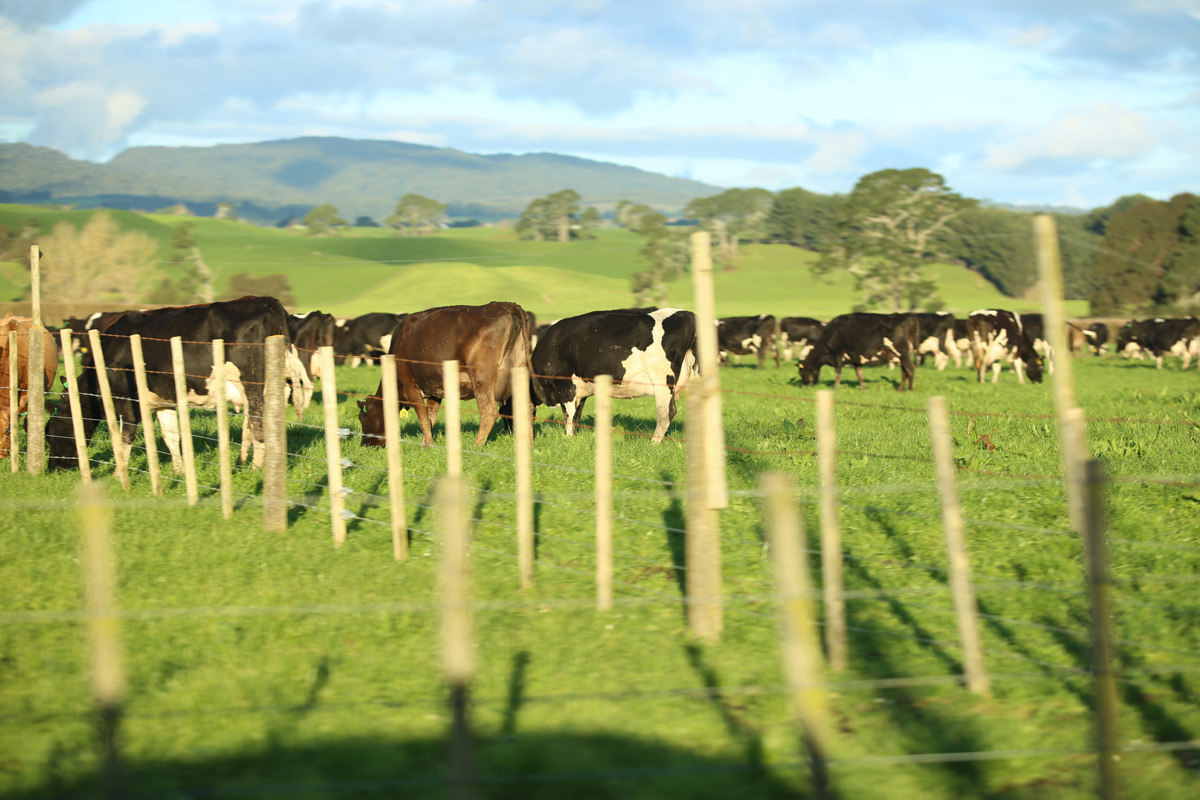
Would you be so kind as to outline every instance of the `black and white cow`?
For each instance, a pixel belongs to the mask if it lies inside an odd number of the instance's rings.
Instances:
[[[394,314],[383,312],[374,312],[350,319],[335,322],[334,350],[339,362],[348,359],[352,367],[357,367],[365,360],[370,362],[391,351],[391,341],[396,330],[407,314]]]
[[[835,389],[840,387],[842,367],[848,362],[855,368],[860,390],[864,388],[863,366],[886,364],[898,360],[902,372],[901,379],[896,388],[900,391],[912,390],[915,371],[912,355],[916,350],[919,332],[919,324],[912,314],[890,314],[852,313],[836,317],[828,323],[809,356],[798,365],[802,385],[815,385],[818,381],[821,368],[827,364],[835,369]]]
[[[1021,385],[1025,382],[1025,371],[1033,383],[1042,382],[1042,367],[1040,359],[1026,335],[1022,321],[1022,315],[1010,311],[997,309],[981,309],[969,313],[970,338],[979,382],[984,382],[984,374],[990,365],[993,370],[992,383],[997,383],[1003,360],[1010,361]]]
[[[954,359],[956,368],[962,368],[965,360],[970,365],[971,346],[969,322],[968,318],[955,318],[952,336],[953,346],[949,354]]]
[[[320,366],[319,347],[333,346],[336,327],[336,320],[334,316],[318,311],[311,311],[304,314],[290,314],[287,319],[289,334],[292,344],[298,351],[301,362],[305,367],[310,378],[320,378]]]
[[[72,351],[77,355],[85,352],[90,345],[87,332],[94,329],[103,334],[109,326],[123,315],[126,311],[117,311],[113,312],[96,312],[85,318],[67,318],[62,327],[72,330]]]
[[[1088,327],[1084,332],[1087,342],[1087,346],[1091,348],[1096,355],[1100,356],[1104,355],[1109,337],[1108,325],[1098,322]]]
[[[101,341],[121,434],[119,439],[128,459],[140,419],[130,335],[141,334],[150,404],[155,410],[177,474],[183,471],[170,339],[178,335],[183,341],[183,355],[189,405],[194,408],[214,408],[213,381],[225,380],[227,400],[246,411],[239,459],[244,463],[253,444],[253,465],[261,468],[265,455],[262,422],[264,407],[265,361],[264,339],[277,334],[287,337],[287,315],[280,301],[270,297],[243,297],[235,301],[127,312],[109,326]],[[85,435],[89,441],[98,421],[104,418],[92,352],[81,358],[80,395]],[[63,468],[75,463],[75,448],[72,422],[70,416],[53,416],[46,425],[50,467]],[[287,349],[287,379],[293,387],[292,402],[300,416],[311,398],[312,385],[289,341]],[[223,375],[218,375],[213,363],[211,340],[224,339],[226,358]]]
[[[922,365],[927,355],[933,355],[935,366],[939,371],[945,370],[949,362],[951,353],[957,349],[954,340],[954,326],[956,321],[954,315],[949,312],[942,311],[931,313],[915,313],[911,315],[917,319],[919,327],[917,351]]]
[[[716,320],[718,344],[721,363],[726,365],[730,364],[729,355],[757,355],[757,368],[761,370],[768,352],[774,352],[776,366],[780,367],[780,356],[774,346],[776,331],[776,318],[772,315],[765,314],[756,316],[727,317]]]
[[[1019,315],[1020,321],[1024,330],[1025,336],[1032,346],[1034,350],[1043,360],[1043,364],[1050,375],[1054,375],[1054,360],[1056,355],[1045,332],[1043,313],[1025,313]]]
[[[779,336],[783,349],[784,358],[790,362],[794,355],[799,361],[803,361],[807,356],[824,329],[824,323],[814,318],[806,317],[785,317],[780,320],[779,329]]]
[[[1197,358],[1197,367],[1200,368],[1200,321],[1195,317],[1180,318],[1158,318],[1130,321],[1123,326],[1117,337],[1117,351],[1128,356],[1142,351],[1153,356],[1158,369],[1162,369],[1164,355],[1181,356],[1183,370],[1187,369],[1193,358]]]
[[[567,436],[572,436],[581,419],[586,398],[594,393],[594,377],[605,374],[613,376],[613,398],[655,397],[657,424],[651,441],[658,443],[663,440],[676,412],[676,396],[696,371],[696,321],[693,312],[665,307],[648,312],[641,309],[598,311],[563,319],[551,325],[541,336],[532,358],[535,405],[560,406],[564,413]]]

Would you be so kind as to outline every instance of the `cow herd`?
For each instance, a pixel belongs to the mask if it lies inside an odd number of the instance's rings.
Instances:
[[[440,307],[410,314],[374,313],[343,320],[318,311],[289,315],[274,297],[245,297],[238,300],[183,307],[97,314],[67,323],[83,370],[80,379],[84,433],[89,439],[101,417],[94,353],[89,352],[88,330],[99,331],[121,433],[114,437],[128,456],[140,418],[132,334],[140,335],[150,405],[156,412],[176,470],[182,469],[170,338],[182,338],[188,405],[213,408],[214,381],[224,381],[228,401],[247,414],[239,459],[245,463],[252,447],[254,465],[263,463],[264,339],[277,334],[287,341],[285,382],[298,415],[303,413],[320,372],[319,347],[332,347],[338,362],[356,366],[389,353],[396,357],[399,402],[415,410],[425,445],[432,443],[432,426],[443,398],[442,361],[459,361],[459,398],[476,400],[481,415],[476,444],[483,444],[498,419],[511,424],[513,367],[528,369],[532,404],[562,409],[566,436],[573,436],[599,375],[613,376],[613,398],[654,397],[657,419],[652,441],[661,443],[675,415],[679,392],[698,371],[696,318],[689,310],[648,308],[595,311],[536,327],[534,316],[514,303]],[[801,385],[817,385],[823,366],[833,367],[837,389],[844,365],[852,365],[862,389],[864,366],[900,367],[897,390],[912,390],[916,367],[930,357],[939,370],[971,364],[981,384],[990,369],[994,383],[1006,361],[1021,381],[1041,382],[1044,369],[1053,372],[1055,355],[1045,334],[1042,315],[983,308],[959,319],[948,313],[844,314],[826,322],[810,317],[741,316],[716,320],[721,364],[729,364],[731,356],[754,356],[761,370],[767,357],[795,359]],[[1111,339],[1120,353],[1131,358],[1153,357],[1161,370],[1165,356],[1180,356],[1185,370],[1194,358],[1200,366],[1200,320],[1192,317],[1067,326],[1065,341],[1071,351],[1088,350],[1101,354]],[[60,408],[47,421],[47,438],[51,467],[66,467],[74,461],[74,433],[70,417]],[[383,384],[357,406],[365,445],[383,445]],[[7,430],[8,390],[16,382],[26,402],[27,354],[21,347],[19,376],[8,376],[8,353],[0,363],[0,428]],[[7,330],[27,332],[30,321],[10,316],[0,320],[1,348],[7,348]],[[48,390],[57,365],[54,337],[46,336],[46,386]],[[225,340],[224,368],[213,365],[212,340]]]

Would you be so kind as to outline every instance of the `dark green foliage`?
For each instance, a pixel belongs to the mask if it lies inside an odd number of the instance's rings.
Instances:
[[[446,205],[436,200],[414,193],[408,193],[401,197],[391,215],[385,220],[385,224],[407,235],[432,232],[436,227],[437,223],[444,219],[446,212]]]
[[[764,238],[768,235],[765,226],[767,215],[771,207],[773,196],[769,191],[759,188],[742,189],[734,188],[713,196],[693,200],[684,210],[684,215],[698,220],[701,226],[712,234],[715,240],[714,260],[730,267],[738,256],[738,240]]]
[[[999,209],[977,207],[965,211],[951,223],[945,246],[948,253],[995,284],[1003,293],[1011,297],[1020,297],[1037,283],[1037,272],[1032,233],[1032,216],[1025,213]]]
[[[1197,302],[1196,294],[1200,289],[1200,199],[1185,192],[1166,202],[1148,200],[1132,204],[1112,216],[1095,263],[1098,286],[1091,298],[1093,313],[1102,314],[1123,311],[1134,313],[1167,312],[1192,308]]]
[[[661,306],[667,303],[668,285],[686,272],[690,262],[690,247],[686,232],[667,226],[665,216],[644,205],[624,206],[621,213],[627,227],[645,238],[645,244],[638,253],[639,262],[646,268],[630,277],[636,307]]]
[[[229,280],[229,289],[217,299],[225,301],[236,299],[248,295],[274,297],[286,306],[293,306],[297,303],[291,291],[291,287],[287,276],[280,274],[275,274],[260,276],[255,276],[245,273],[238,273],[231,276]]]
[[[776,192],[765,222],[765,233],[773,239],[784,241],[813,251],[822,252],[828,250],[837,234],[837,214],[844,197],[837,195],[822,195],[797,187]]]
[[[365,227],[376,228],[380,227],[379,223],[375,221],[372,217],[363,215],[356,218],[354,223],[354,227]]]
[[[555,240],[567,243],[576,232],[572,231],[572,225],[579,220],[580,195],[572,189],[565,189],[550,195],[533,200],[526,208],[516,226],[517,233],[523,238],[538,240]]]
[[[303,220],[309,235],[317,236],[334,235],[338,229],[347,226],[346,221],[340,216],[337,208],[331,204],[323,204],[309,211],[305,216]]]

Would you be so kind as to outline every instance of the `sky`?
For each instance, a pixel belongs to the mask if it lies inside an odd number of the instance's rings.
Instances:
[[[862,176],[884,168],[925,167],[941,174],[952,191],[1009,204],[1097,207],[1134,192],[1165,198],[1184,191],[1200,192],[1200,0],[713,0],[12,0],[0,0],[0,141],[50,146],[77,158],[103,162],[129,146],[193,146],[264,141],[314,135],[402,141],[481,153],[552,152],[611,162],[722,186],[848,193]]]

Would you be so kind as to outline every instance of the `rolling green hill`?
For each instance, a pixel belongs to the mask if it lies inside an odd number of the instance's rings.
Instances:
[[[390,214],[400,196],[413,191],[451,205],[451,215],[495,217],[517,215],[531,200],[569,187],[580,193],[585,203],[605,207],[625,199],[667,209],[680,209],[691,199],[716,193],[717,187],[622,166],[549,153],[476,155],[452,149],[385,141],[365,141],[328,137],[309,137],[289,140],[208,147],[137,147],[126,150],[104,165],[72,160],[57,151],[21,144],[0,144],[0,183],[13,199],[34,194],[42,201],[152,210],[180,201],[209,207],[220,201],[233,203],[243,216],[267,223],[323,203],[334,203],[348,220],[364,214],[381,220]]]
[[[124,227],[142,230],[161,242],[165,259],[173,226],[190,220],[201,254],[214,273],[218,295],[227,289],[230,277],[241,272],[256,276],[282,273],[288,277],[300,310],[318,309],[341,315],[355,315],[371,311],[411,311],[441,305],[509,300],[519,303],[545,321],[601,308],[624,307],[633,303],[628,278],[639,269],[640,237],[620,229],[600,229],[596,239],[567,243],[522,241],[511,231],[493,228],[449,229],[428,237],[399,237],[379,229],[356,229],[341,237],[320,238],[226,220],[112,212]],[[817,255],[786,245],[745,245],[736,269],[715,274],[718,315],[766,314],[828,318],[849,310],[856,302],[849,274],[815,280],[808,271]],[[981,306],[1033,310],[1037,304],[1003,296],[988,281],[961,267],[936,263],[928,268],[948,309],[960,314]],[[16,228],[25,217],[36,217],[46,233],[62,220],[78,225],[94,211],[57,211],[13,205],[0,206],[0,223]],[[13,300],[28,283],[26,265],[13,262],[0,265],[0,300]],[[692,281],[686,277],[671,285],[670,304],[692,308]],[[1083,314],[1084,303],[1068,303],[1068,313]],[[163,261],[157,268],[168,275],[177,268]]]

